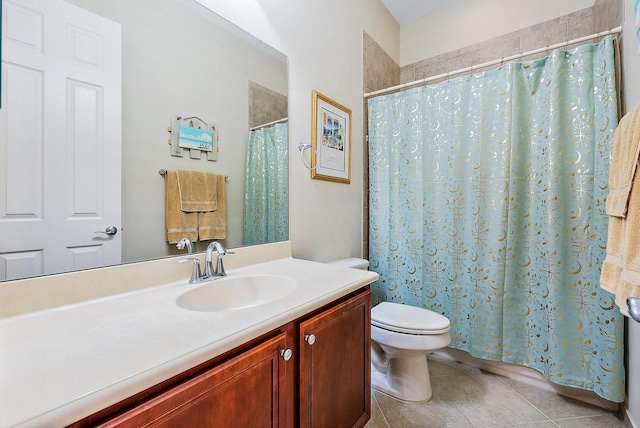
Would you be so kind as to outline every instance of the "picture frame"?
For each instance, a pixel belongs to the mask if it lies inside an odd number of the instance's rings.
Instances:
[[[312,134],[311,143],[312,147],[311,154],[311,178],[336,182],[350,184],[351,160],[351,110],[313,89],[312,94]]]

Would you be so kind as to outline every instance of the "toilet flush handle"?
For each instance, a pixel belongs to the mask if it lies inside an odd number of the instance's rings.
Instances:
[[[308,334],[310,335],[305,335],[304,339],[309,345],[313,345],[315,342],[316,338],[314,334]]]

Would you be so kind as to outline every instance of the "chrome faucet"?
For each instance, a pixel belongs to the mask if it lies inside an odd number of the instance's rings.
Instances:
[[[193,243],[187,238],[182,237],[176,245],[177,248],[181,250],[185,248],[186,245],[189,254],[192,254],[194,251]]]
[[[205,263],[205,279],[209,278],[222,277],[226,276],[222,260],[224,255],[233,254],[232,252],[225,250],[223,246],[217,241],[213,241],[207,248],[206,252]],[[217,251],[217,260],[215,269],[213,265],[212,258],[213,251]]]

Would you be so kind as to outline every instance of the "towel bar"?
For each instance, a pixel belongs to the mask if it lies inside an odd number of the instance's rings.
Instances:
[[[161,176],[165,176],[167,172],[167,170],[165,169],[159,169],[158,172]],[[226,174],[225,177],[224,175],[226,181],[227,179],[228,181],[228,177]]]
[[[632,319],[633,319],[638,322],[640,322],[640,298],[633,297],[629,297],[628,299],[627,297],[627,306],[628,312]]]

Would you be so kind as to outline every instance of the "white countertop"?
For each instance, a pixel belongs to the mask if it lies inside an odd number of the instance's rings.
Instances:
[[[297,280],[297,288],[284,298],[261,306],[224,312],[199,312],[183,309],[176,304],[176,299],[183,293],[201,285],[190,285],[185,280],[83,302],[0,319],[0,426],[65,426],[195,366],[335,300],[376,280],[378,275],[373,272],[350,269],[290,258],[287,258],[227,271],[229,277],[260,274],[285,276]]]

